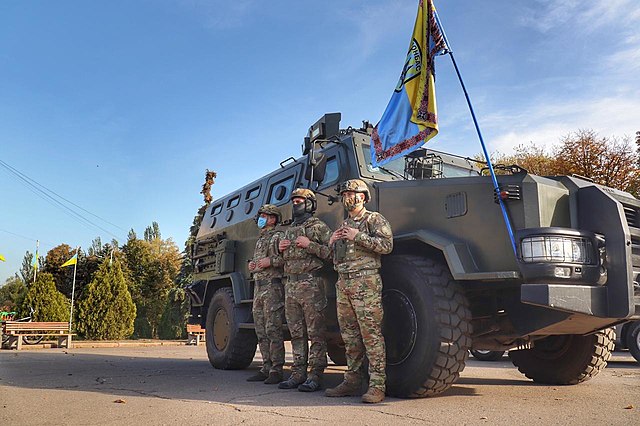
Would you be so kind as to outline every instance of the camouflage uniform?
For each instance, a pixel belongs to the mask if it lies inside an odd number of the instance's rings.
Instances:
[[[257,263],[261,258],[269,258],[271,263],[269,268],[255,270],[254,275],[255,285],[252,311],[261,354],[263,359],[263,365],[260,372],[265,375],[276,373],[282,376],[285,359],[285,352],[283,335],[284,291],[282,280],[282,267],[284,263],[277,246],[282,234],[274,229],[262,229],[256,244],[253,261]]]
[[[389,254],[393,247],[392,231],[388,222],[382,215],[376,212],[370,212],[364,209],[356,218],[347,218],[342,225],[360,230],[353,241],[342,239],[334,242],[334,267],[339,275],[337,286],[337,312],[341,333],[345,344],[347,363],[347,369],[344,382],[359,383],[361,379],[360,371],[366,354],[369,361],[369,369],[370,377],[369,388],[385,390],[386,375],[385,370],[385,346],[381,328],[383,317],[383,310],[381,301],[382,283],[379,273],[381,254]]]
[[[314,273],[323,266],[323,259],[330,258],[330,250],[328,244],[332,231],[324,222],[312,216],[299,225],[292,225],[285,232],[284,239],[291,240],[291,245],[282,254],[284,261],[284,273],[286,278],[285,291],[285,313],[288,326],[291,336],[292,350],[294,359],[292,370],[292,377],[302,381],[307,375],[307,365],[310,370],[309,377],[320,380],[327,365],[327,346],[325,338],[325,320],[324,313],[327,303],[324,281]],[[298,236],[306,236],[311,241],[307,248],[296,247],[295,241]],[[311,343],[308,348],[307,336]]]

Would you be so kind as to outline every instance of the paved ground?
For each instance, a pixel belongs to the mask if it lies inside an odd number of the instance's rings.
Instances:
[[[57,424],[90,425],[117,424],[261,424],[323,423],[330,424],[453,424],[457,425],[530,424],[560,425],[575,424],[640,425],[640,367],[628,353],[616,353],[608,368],[594,379],[580,385],[563,387],[536,385],[522,376],[506,358],[498,362],[481,362],[470,360],[460,379],[449,391],[435,398],[411,400],[389,398],[382,404],[366,405],[359,402],[359,398],[327,398],[320,392],[312,394],[280,390],[274,386],[245,382],[246,377],[254,373],[258,364],[244,371],[223,371],[213,369],[208,362],[204,347],[169,344],[154,346],[149,342],[147,346],[89,347],[19,351],[0,350],[0,425]],[[343,367],[331,366],[327,369],[326,384],[332,387],[341,381]]]

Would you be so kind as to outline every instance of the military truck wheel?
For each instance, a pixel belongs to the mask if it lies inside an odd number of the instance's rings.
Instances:
[[[327,344],[327,352],[329,357],[334,364],[338,366],[346,366],[347,363],[344,344],[340,345],[336,344]]]
[[[520,350],[510,350],[509,356],[514,365],[527,377],[538,383],[558,385],[571,385],[583,382],[597,375],[606,365],[614,348],[615,331],[612,327],[587,336],[577,335],[560,335],[550,336],[537,341],[532,349]]]
[[[431,259],[408,255],[392,255],[383,259],[382,276],[384,285],[383,294],[383,303],[385,314],[383,329],[386,344],[387,358],[387,394],[400,397],[426,397],[438,394],[448,389],[457,379],[464,368],[471,342],[470,310],[462,289],[453,279],[446,265]]]
[[[206,347],[209,360],[213,367],[220,369],[243,369],[250,365],[255,354],[257,342],[257,338],[254,331],[240,328],[240,323],[250,321],[251,311],[245,306],[235,306],[232,288],[225,287],[217,290],[210,301],[206,321]]]
[[[626,344],[632,356],[640,363],[640,321],[634,321],[629,327],[626,334],[627,338],[626,340]]]

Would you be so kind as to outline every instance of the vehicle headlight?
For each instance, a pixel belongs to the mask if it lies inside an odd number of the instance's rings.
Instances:
[[[521,250],[522,260],[527,263],[542,262],[577,263],[584,264],[594,264],[594,252],[591,241],[587,238],[552,235],[546,236],[532,236],[521,239]]]

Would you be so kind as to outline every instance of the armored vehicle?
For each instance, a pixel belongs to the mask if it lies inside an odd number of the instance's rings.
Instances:
[[[259,232],[253,221],[259,207],[266,202],[280,206],[286,217],[292,215],[288,197],[298,185],[318,192],[318,216],[334,230],[345,217],[341,203],[334,204],[337,184],[352,177],[366,180],[373,194],[367,208],[381,212],[390,221],[394,234],[394,250],[382,260],[384,329],[387,351],[387,394],[402,397],[432,396],[451,387],[463,369],[470,349],[498,351],[509,350],[509,356],[520,371],[535,382],[551,384],[577,384],[590,378],[604,368],[613,348],[613,325],[640,318],[640,202],[629,194],[595,184],[583,178],[566,176],[540,177],[516,166],[502,167],[497,192],[475,161],[423,148],[379,168],[370,166],[370,127],[339,129],[340,113],[327,114],[310,127],[301,158],[284,160],[275,171],[211,203],[203,218],[193,251],[195,276],[188,288],[191,300],[191,321],[206,328],[206,346],[211,365],[223,369],[241,369],[250,365],[257,345],[251,317],[252,282],[247,267]],[[344,352],[335,315],[335,274],[329,264],[322,272],[327,283],[329,356],[335,363],[344,363]],[[502,197],[511,219],[517,247],[513,249],[496,197]]]

